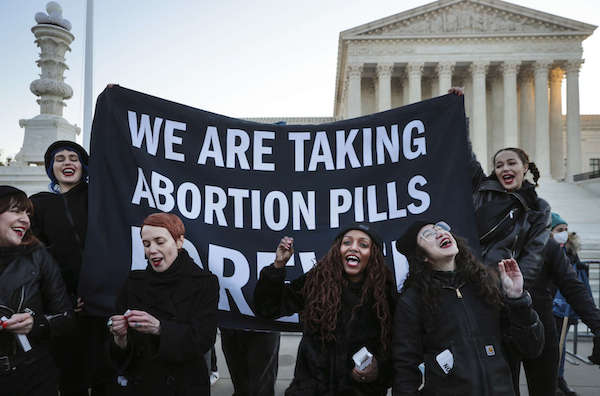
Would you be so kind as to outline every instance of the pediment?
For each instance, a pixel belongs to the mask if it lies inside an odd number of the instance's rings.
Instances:
[[[487,0],[455,0],[453,1],[440,1],[355,28],[342,33],[343,38],[375,38],[429,36],[451,36],[528,35],[576,34],[590,35],[596,27],[594,26],[530,9],[501,1]]]

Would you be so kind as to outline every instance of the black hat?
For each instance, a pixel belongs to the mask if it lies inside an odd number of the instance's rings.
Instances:
[[[383,243],[382,239],[376,231],[371,227],[369,223],[355,223],[350,225],[341,230],[336,237],[336,239],[341,237],[349,231],[354,230],[358,230],[364,232],[369,235],[369,236],[380,249],[383,253]]]
[[[51,168],[53,157],[56,151],[60,149],[66,149],[77,153],[82,164],[87,167],[89,158],[88,154],[84,148],[80,145],[75,142],[66,140],[62,140],[52,143],[48,148],[44,156],[45,168],[49,178],[52,179],[54,178],[53,173]]]
[[[401,237],[396,241],[396,249],[405,256],[408,257],[414,254],[417,244],[417,236],[420,230],[426,225],[431,224],[435,224],[437,221],[423,220],[417,220],[411,224]]]
[[[3,198],[7,196],[21,194],[26,195],[25,192],[17,188],[7,185],[0,185],[0,198]]]

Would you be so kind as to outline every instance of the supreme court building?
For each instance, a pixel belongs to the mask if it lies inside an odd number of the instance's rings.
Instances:
[[[334,110],[334,119],[349,118],[397,107],[446,93],[451,86],[464,86],[466,115],[470,120],[470,135],[475,153],[485,169],[490,170],[491,157],[500,147],[515,146],[524,148],[536,163],[542,175],[571,181],[574,174],[582,173],[582,141],[579,102],[579,72],[583,59],[582,42],[594,32],[596,26],[557,16],[497,0],[441,0],[341,32],[339,40]],[[600,116],[592,116],[587,122],[594,131],[585,138],[595,140],[596,150],[600,151]],[[561,112],[563,100],[567,102],[566,127]],[[562,84],[566,84],[566,99],[562,94]]]

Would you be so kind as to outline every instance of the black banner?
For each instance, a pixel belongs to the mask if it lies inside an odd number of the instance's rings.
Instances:
[[[88,311],[93,314],[111,314],[115,298],[130,269],[146,267],[138,226],[148,214],[159,211],[176,213],[186,226],[186,248],[199,265],[212,271],[220,280],[220,324],[226,327],[261,329],[292,329],[296,316],[273,322],[254,318],[252,295],[260,269],[273,262],[275,249],[281,237],[287,235],[295,237],[295,253],[287,268],[288,279],[292,279],[309,270],[326,251],[341,228],[356,221],[370,222],[384,239],[386,259],[401,286],[407,270],[406,259],[395,250],[394,242],[408,225],[420,218],[444,220],[458,233],[475,242],[463,99],[454,95],[447,95],[404,107],[354,119],[319,125],[271,125],[229,118],[115,86],[105,90],[98,98],[93,126],[91,146],[88,233],[80,289]]]

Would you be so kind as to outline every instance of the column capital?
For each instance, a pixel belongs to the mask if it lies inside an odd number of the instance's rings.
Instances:
[[[578,73],[582,64],[584,63],[584,59],[575,59],[571,60],[568,60],[565,64],[567,73]]]
[[[489,62],[485,61],[476,61],[472,63],[471,64],[469,68],[470,72],[474,75],[479,74],[485,74],[487,71],[489,64]]]
[[[436,67],[435,69],[439,76],[440,75],[450,75],[453,73],[455,66],[455,62],[439,62]]]
[[[530,65],[522,65],[519,69],[519,80],[522,82],[527,82],[533,79],[533,67]]]
[[[363,64],[361,63],[352,63],[347,65],[346,70],[347,74],[349,78],[360,78],[362,74],[363,68]]]
[[[550,78],[551,82],[561,82],[564,77],[564,70],[559,67],[555,67],[550,70]]]
[[[536,61],[533,65],[535,75],[536,74],[547,74],[549,70],[553,63],[553,61],[549,60],[538,60],[540,61]]]
[[[412,62],[407,64],[407,71],[409,75],[413,75],[417,74],[420,76],[422,73],[424,66],[424,62]]]
[[[512,74],[516,74],[519,70],[521,62],[519,61],[506,61],[500,65],[500,71],[504,74],[502,75]]]
[[[376,67],[376,73],[379,78],[390,78],[394,67],[393,63],[378,63]]]

